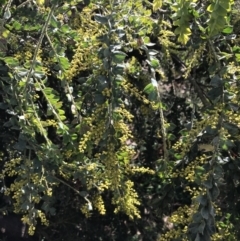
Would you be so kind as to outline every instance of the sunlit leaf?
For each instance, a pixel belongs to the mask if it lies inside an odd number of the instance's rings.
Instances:
[[[112,57],[114,62],[117,63],[122,63],[125,58],[126,58],[127,54],[121,51],[113,51],[112,54],[113,56]]]
[[[162,0],[154,0],[153,3],[153,11],[155,11],[161,8],[162,6]]]
[[[15,30],[20,30],[22,26],[18,21],[14,21],[13,25],[12,25]]]
[[[229,27],[224,28],[222,32],[226,34],[231,34],[233,31],[233,27],[231,26],[227,26]]]
[[[36,70],[33,74],[35,78],[39,79],[43,79],[41,78],[45,77],[45,73],[43,72],[37,71]]]
[[[17,59],[13,57],[5,57],[4,60],[6,63],[8,65],[12,67],[19,66],[19,63]]]
[[[59,57],[61,67],[65,70],[67,70],[70,66],[69,60],[65,57]]]
[[[4,19],[9,20],[7,19],[11,18],[11,13],[9,8],[8,6],[5,10],[4,15],[3,14]]]
[[[151,92],[155,91],[155,88],[152,83],[149,83],[144,89],[143,91],[147,93],[148,94],[152,93]]]

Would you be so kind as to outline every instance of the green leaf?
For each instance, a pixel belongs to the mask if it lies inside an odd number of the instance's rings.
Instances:
[[[70,66],[69,60],[65,57],[59,57],[59,59],[60,63],[59,63],[64,70],[67,70]]]
[[[224,174],[223,171],[222,167],[220,166],[222,165],[216,165],[214,169],[214,179],[217,180],[220,178],[222,178]]]
[[[215,5],[213,3],[211,4],[207,7],[207,11],[210,12],[212,12],[214,9]]]
[[[157,55],[159,52],[156,50],[149,50],[148,53],[150,56]]]
[[[197,234],[198,232],[199,223],[191,223],[188,227],[189,232],[193,234]]]
[[[112,73],[115,75],[123,75],[124,71],[124,65],[118,64],[117,65],[112,67]]]
[[[158,101],[158,95],[155,87],[155,91],[149,93],[151,94],[148,95],[148,99],[151,101]]]
[[[167,127],[167,131],[170,132],[172,132],[177,126],[173,123],[172,122],[168,124],[170,125]]]
[[[194,241],[201,241],[200,235],[197,233],[196,238],[195,237]]]
[[[186,45],[189,40],[189,34],[180,34],[178,38],[178,41],[183,44]]]
[[[210,84],[215,87],[222,87],[223,85],[223,80],[217,75],[215,75],[212,79],[211,77],[211,81]]]
[[[127,55],[127,54],[121,51],[113,51],[112,54],[112,60],[116,63],[122,63],[125,59]]]
[[[155,69],[159,67],[160,65],[159,60],[157,58],[151,57],[150,60],[150,66],[154,68]]]
[[[238,135],[239,133],[239,127],[235,124],[229,122],[225,122],[224,121],[223,126],[229,133],[230,134],[234,136],[234,135]],[[234,147],[234,145],[231,141],[231,143],[228,142],[229,147]]]
[[[95,94],[95,95],[94,99],[97,105],[98,103],[99,105],[104,103],[105,101],[105,97],[101,94],[103,93],[99,93]]]
[[[53,109],[49,106],[48,106],[47,110],[47,114],[46,112],[47,116],[52,116],[53,114]]]
[[[217,200],[215,199],[219,196],[220,192],[219,189],[215,183],[210,191],[211,197],[212,195],[212,200]]]
[[[233,27],[231,26],[227,26],[229,27],[224,28],[222,32],[227,34],[231,34],[233,31]]]
[[[161,8],[162,6],[162,0],[154,0],[153,3],[153,10],[154,12]]]
[[[143,91],[148,94],[150,94],[152,92],[156,91],[156,90],[152,83],[149,83],[144,89]]]
[[[176,136],[174,134],[170,133],[167,135],[168,140],[172,141],[176,140]]]
[[[57,28],[59,28],[61,25],[59,21],[58,21],[54,15],[52,15],[52,17],[50,21],[52,27]]]
[[[218,3],[221,7],[227,11],[230,11],[231,10],[230,6],[231,8],[231,1],[229,0],[220,0]]]
[[[218,3],[216,10],[215,10],[218,16],[226,16],[227,14],[227,9],[226,9],[219,4]]]
[[[228,150],[233,148],[234,146],[235,148],[235,145],[231,140],[227,139],[222,139],[220,142],[220,147],[224,150],[228,151]]]
[[[63,47],[58,44],[54,45],[55,50],[57,54],[58,55],[64,57],[65,53],[65,47]]]
[[[29,23],[27,23],[23,25],[24,32],[25,31],[32,31],[41,29],[42,25],[38,24],[33,25]]]
[[[96,21],[102,24],[104,24],[108,23],[108,18],[99,14],[95,14],[94,18],[95,18]]]
[[[8,6],[5,10],[3,17],[5,20],[9,20],[7,19],[11,18],[11,13],[9,8]]]
[[[154,87],[157,88],[158,86],[158,84],[155,78],[151,78],[151,82]]]
[[[104,69],[108,71],[110,68],[110,64],[108,60],[108,59],[105,58],[103,61],[103,65]]]
[[[19,63],[17,59],[13,57],[4,57],[3,59],[6,64],[11,67],[14,67],[19,66]]]
[[[204,220],[202,220],[198,228],[198,232],[202,234],[203,234],[204,230],[206,225]]]
[[[15,20],[12,26],[15,30],[20,30],[22,26],[19,22]]]
[[[69,33],[71,30],[69,26],[70,25],[65,24],[61,26],[60,30],[64,33]]]
[[[202,206],[206,206],[208,202],[207,196],[205,195],[199,195],[196,199]]]
[[[240,62],[240,54],[238,53],[236,53],[235,56],[236,57],[238,62]]]
[[[198,213],[193,214],[193,222],[196,223],[200,223],[202,220],[202,216],[200,212],[196,212]]]
[[[24,151],[25,150],[27,145],[26,141],[22,140],[20,140],[12,147],[15,149],[19,151]]]
[[[208,176],[207,180],[204,181],[203,184],[205,187],[209,189],[212,188],[213,184],[212,181],[213,183],[212,176]]]
[[[21,205],[21,210],[22,210],[26,211],[30,209],[31,203],[28,201],[24,201]],[[21,191],[24,192],[24,190]]]
[[[79,194],[83,197],[87,197],[88,196],[88,192],[86,191],[81,191]]]
[[[195,172],[200,173],[201,173],[201,174],[205,172],[205,168],[201,166],[197,166],[196,168],[195,166]]]
[[[185,45],[185,43],[186,45],[188,41],[191,34],[191,31],[187,24],[184,23],[183,25],[181,22],[181,25],[175,29],[174,33],[177,35],[179,35],[178,40],[181,43]],[[179,25],[177,21],[175,21],[175,24]]]
[[[221,87],[214,87],[216,88],[212,88],[207,94],[209,98],[213,101],[215,101],[215,102],[219,100],[219,99],[222,95],[223,91],[223,88]]]
[[[207,220],[209,216],[209,211],[207,206],[205,206],[201,208],[201,214],[203,218]]]
[[[109,58],[111,54],[110,48],[105,48],[103,52],[104,57]]]
[[[27,69],[23,68],[18,68],[17,70],[17,74],[21,77],[26,77],[29,71]]]
[[[157,44],[154,43],[148,42],[150,43],[145,43],[146,46],[153,46]]]
[[[33,76],[37,79],[41,79],[45,77],[45,73],[40,71],[35,71],[33,74]]]

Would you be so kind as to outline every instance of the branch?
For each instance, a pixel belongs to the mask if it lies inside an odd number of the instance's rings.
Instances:
[[[53,5],[53,6],[50,11],[48,15],[45,23],[43,27],[42,28],[38,43],[37,44],[32,61],[32,63],[30,67],[30,69],[27,76],[25,88],[24,90],[26,90],[27,87],[31,77],[31,75],[34,69],[36,62],[37,56],[39,51],[44,37],[47,31],[48,26],[53,13],[56,5]]]
[[[71,189],[76,193],[85,199],[89,205],[89,206],[93,206],[92,205],[89,199],[85,196],[81,195],[81,194],[78,190],[74,188],[64,181],[58,178],[54,175],[50,175],[57,180]]]

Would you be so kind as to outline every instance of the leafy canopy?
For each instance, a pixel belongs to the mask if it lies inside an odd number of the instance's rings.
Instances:
[[[91,1],[87,0],[47,1],[41,0],[33,1],[1,0],[0,69],[1,153],[2,158],[1,177],[5,180],[4,191],[11,201],[6,208],[22,215],[22,220],[29,225],[29,234],[33,235],[38,221],[48,227],[39,232],[44,238],[75,240],[74,232],[67,232],[59,236],[52,231],[56,228],[62,230],[76,229],[68,223],[80,224],[82,235],[89,230],[81,228],[86,221],[92,228],[97,219],[105,220],[108,227],[112,224],[116,229],[115,238],[119,241],[124,229],[126,240],[137,240],[147,236],[149,240],[238,240],[239,210],[238,200],[239,184],[239,69],[240,53],[238,31],[239,19],[237,15],[238,5],[231,0],[205,1],[172,0],[167,1],[113,0]],[[72,218],[71,223],[64,220],[71,213],[80,215]],[[145,226],[141,233],[127,230],[130,225],[138,230]],[[103,232],[104,227],[100,232],[106,241],[109,234]]]

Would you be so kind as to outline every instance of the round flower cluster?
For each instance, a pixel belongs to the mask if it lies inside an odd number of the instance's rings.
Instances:
[[[87,218],[91,217],[91,213],[89,209],[89,205],[86,203],[83,205],[82,206],[80,209],[81,211],[85,216]]]
[[[101,195],[96,195],[93,199],[93,203],[94,207],[98,210],[101,215],[105,215],[106,213],[106,211],[104,203]]]
[[[4,164],[4,169],[3,173],[8,175],[9,176],[13,176],[18,174],[17,170],[17,166],[21,163],[22,159],[20,158],[16,158],[12,159]]]
[[[28,229],[28,234],[32,236],[33,234],[34,236],[35,230],[35,226],[32,224],[31,224]]]
[[[122,211],[128,215],[130,219],[134,219],[134,217],[141,218],[140,213],[137,207],[136,206],[140,205],[140,203],[138,199],[138,195],[134,189],[133,188],[134,183],[128,179],[121,188],[122,194],[121,196],[116,196],[112,199],[112,203],[116,205],[117,206],[114,211],[115,213],[119,213],[117,212]]]
[[[42,225],[48,226],[49,225],[49,221],[46,219],[46,215],[40,210],[36,211],[38,212],[38,216],[41,220]]]
[[[125,80],[124,79],[121,83],[122,88],[132,96],[135,96],[138,100],[143,102],[145,104],[149,104],[150,102],[141,91],[140,91],[130,83]]]

